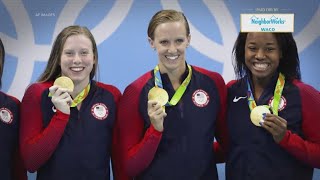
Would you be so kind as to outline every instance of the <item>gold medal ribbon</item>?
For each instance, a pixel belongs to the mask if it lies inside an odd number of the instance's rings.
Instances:
[[[285,78],[283,74],[281,73],[279,73],[279,76],[276,85],[274,93],[274,97],[272,107],[272,113],[276,115],[278,115],[278,109],[280,102],[281,97],[285,82]],[[247,80],[248,91],[248,95],[247,101],[248,99],[248,105],[250,109],[250,111],[257,106],[254,99],[250,85],[249,80],[249,76]]]
[[[83,101],[87,96],[90,90],[90,82],[78,95],[74,98],[70,106],[71,107],[75,107]],[[48,97],[52,97],[52,94],[50,93],[49,92]]]
[[[87,96],[90,90],[90,82],[78,95],[74,98],[70,106],[73,107],[75,107],[83,101]]]
[[[187,65],[189,71],[187,77],[185,79],[176,91],[172,98],[171,99],[165,106],[174,106],[178,103],[185,91],[187,87],[191,80],[192,73],[192,69],[190,65]],[[155,85],[156,87],[164,89],[163,88],[163,86],[161,77],[160,72],[158,64],[154,69]]]

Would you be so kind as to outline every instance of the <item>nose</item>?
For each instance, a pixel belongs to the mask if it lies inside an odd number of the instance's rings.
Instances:
[[[73,62],[75,64],[80,64],[81,62],[81,55],[78,54],[80,53],[76,53],[74,57]]]
[[[263,49],[259,49],[255,56],[256,59],[265,59],[266,57]]]
[[[177,48],[175,44],[172,43],[169,47],[168,50],[169,53],[176,53],[177,52]]]

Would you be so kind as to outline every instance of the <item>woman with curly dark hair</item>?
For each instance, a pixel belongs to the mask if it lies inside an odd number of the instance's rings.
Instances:
[[[239,179],[263,179],[274,180],[279,179],[302,180],[312,179],[313,168],[320,168],[320,113],[319,109],[320,105],[320,96],[319,91],[301,81],[298,51],[295,41],[291,33],[271,33],[253,32],[251,33],[240,33],[235,43],[233,51],[234,59],[234,68],[238,79],[228,83],[228,108],[227,119],[230,144],[227,158],[226,171],[226,176],[228,180]]]

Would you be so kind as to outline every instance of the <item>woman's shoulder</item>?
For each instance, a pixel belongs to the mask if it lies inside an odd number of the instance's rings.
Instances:
[[[24,97],[29,96],[33,97],[37,98],[35,97],[40,97],[42,93],[50,87],[52,86],[53,82],[49,81],[47,82],[36,82],[29,85],[26,89],[24,95]]]
[[[198,72],[198,73],[208,77],[212,80],[219,86],[225,86],[225,82],[222,76],[222,75],[217,72],[213,71],[200,67],[192,65],[192,67],[194,70],[194,71]]]
[[[32,90],[34,89],[43,90],[48,88],[53,85],[53,82],[49,81],[47,82],[36,82],[31,84],[26,88],[28,89],[32,89]]]
[[[2,91],[0,91],[0,101],[2,102],[6,101],[5,102],[11,101],[17,105],[21,104],[20,103],[20,102],[17,98]]]
[[[320,98],[320,91],[319,91],[312,86],[303,82],[299,80],[293,80],[292,83],[295,86],[299,89],[300,94],[313,97]]]
[[[212,78],[217,78],[221,79],[219,78],[223,79],[222,78],[221,74],[220,74],[217,72],[206,69],[205,68],[192,65],[192,68],[196,71],[202,73],[200,74],[204,74]]]
[[[149,72],[146,72],[137,78],[128,85],[126,86],[125,91],[125,92],[128,91],[138,91],[142,89],[148,82],[150,80],[153,78],[152,71],[147,71]]]
[[[116,97],[121,96],[121,92],[120,91],[117,87],[113,85],[100,82],[96,82],[96,86],[98,86],[98,87],[110,92],[111,93]]]
[[[227,88],[234,88],[232,87],[239,88],[245,86],[247,86],[247,83],[244,78],[240,79],[235,79],[231,80],[227,83],[226,84]]]

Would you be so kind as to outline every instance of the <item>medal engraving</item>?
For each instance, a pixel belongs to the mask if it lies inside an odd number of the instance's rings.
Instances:
[[[260,105],[261,106],[256,106],[256,107],[252,109],[250,116],[250,118],[253,124],[257,126],[262,126],[258,123],[262,121],[263,121],[263,114],[266,113],[266,114],[269,113],[270,115],[270,111],[266,106]]]
[[[65,76],[62,76],[58,78],[54,81],[54,85],[59,86],[59,87],[67,89],[71,91],[72,92],[74,88],[74,86],[73,81],[69,78]]]
[[[148,94],[148,99],[150,100],[154,100],[158,101],[163,107],[168,102],[169,98],[168,94],[164,89],[156,87],[151,88]]]

